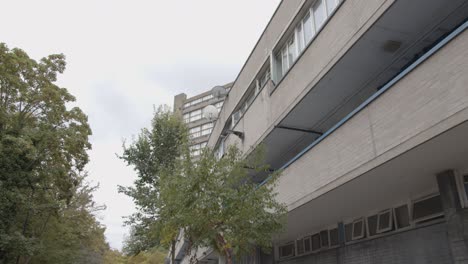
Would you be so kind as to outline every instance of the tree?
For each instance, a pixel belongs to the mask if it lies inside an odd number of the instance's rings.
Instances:
[[[126,251],[132,255],[152,248],[158,244],[171,246],[172,258],[174,262],[175,241],[180,230],[184,230],[186,238],[190,241],[191,249],[207,246],[215,248],[231,262],[234,256],[250,254],[255,246],[270,248],[272,235],[282,229],[285,210],[284,206],[276,202],[273,187],[277,175],[266,185],[260,186],[249,176],[249,170],[266,170],[267,166],[262,165],[263,159],[260,151],[255,151],[247,160],[237,147],[231,147],[222,159],[218,160],[212,151],[207,149],[199,159],[192,159],[189,149],[187,129],[181,118],[172,113],[166,108],[160,108],[155,114],[151,130],[144,129],[128,148],[124,146],[123,159],[130,165],[134,166],[138,176],[134,187],[123,188],[119,190],[132,197],[137,205],[137,212],[129,218],[132,229],[131,235],[126,245]]]
[[[103,235],[104,230],[96,220],[92,212],[99,208],[92,201],[92,193],[94,189],[85,183],[85,166],[88,162],[88,151],[91,147],[88,139],[91,134],[86,115],[77,107],[69,107],[76,100],[67,90],[56,85],[57,76],[65,70],[66,63],[64,54],[50,55],[38,61],[31,59],[24,51],[15,48],[11,50],[4,44],[0,42],[0,263],[65,263],[69,261],[76,263],[90,263],[82,259],[95,253],[99,255],[108,248]],[[73,261],[65,258],[72,257]]]
[[[172,228],[169,233],[168,224],[171,219],[165,218],[167,214],[161,215],[161,210],[167,209],[167,202],[160,197],[161,188],[161,173],[164,171],[171,171],[176,164],[176,160],[180,158],[185,152],[188,152],[188,129],[182,121],[180,117],[172,113],[168,107],[161,106],[156,110],[151,125],[151,129],[143,129],[138,136],[129,146],[123,145],[124,150],[121,157],[127,164],[133,166],[138,176],[132,187],[119,187],[119,191],[133,198],[137,208],[137,212],[129,217],[127,223],[132,226],[132,231],[128,240],[125,246],[125,252],[130,255],[135,255],[142,251],[148,250],[161,244],[161,242],[167,246],[169,243],[173,247],[175,243],[175,239],[178,230]]]
[[[268,171],[268,166],[263,164],[263,153],[261,145],[247,159],[236,146],[230,146],[223,157],[218,160],[210,149],[206,149],[198,160],[193,161],[189,159],[181,161],[178,172],[172,173],[172,177],[168,177],[166,181],[174,181],[180,194],[178,204],[183,206],[179,216],[184,227],[186,237],[190,242],[192,250],[201,247],[212,247],[226,257],[227,263],[232,263],[233,258],[252,254],[256,246],[266,250],[271,248],[272,236],[283,228],[286,210],[284,206],[276,201],[273,188],[279,173],[274,173],[268,184],[260,186],[254,181],[249,172]],[[174,178],[174,174],[180,176]]]

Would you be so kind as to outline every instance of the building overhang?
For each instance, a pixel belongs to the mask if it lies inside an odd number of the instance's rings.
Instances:
[[[418,57],[425,52],[440,39],[448,34],[468,17],[468,2],[460,0],[453,1],[433,0],[416,0],[414,1],[396,1],[376,22],[310,90],[281,121],[274,126],[262,141],[266,147],[266,162],[271,165],[271,169],[279,169],[296,156],[361,104]],[[280,83],[275,89],[289,89]],[[258,179],[266,178],[266,174],[262,174]]]
[[[451,169],[457,169],[468,170],[468,141],[466,137],[468,133],[468,120],[457,126],[423,143],[342,185],[314,198],[289,212],[285,231],[275,238],[275,242],[282,243],[294,240],[310,232],[315,232],[341,222],[367,216],[372,212],[376,212],[397,206],[433,193],[438,193],[436,174]]]

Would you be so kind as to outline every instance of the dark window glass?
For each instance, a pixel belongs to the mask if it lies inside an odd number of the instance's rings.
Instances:
[[[464,175],[463,177],[464,181],[464,186],[467,199],[468,197],[468,175]]]
[[[311,239],[312,238],[308,237],[304,239],[304,248],[305,252],[310,252],[311,250]]]
[[[314,251],[319,250],[321,245],[320,238],[320,234],[316,234],[312,236],[312,251]]]
[[[299,239],[299,241],[298,239],[296,244],[297,248],[297,254],[300,255],[304,253],[304,241],[303,239]]]
[[[325,230],[320,232],[321,244],[322,247],[327,248],[329,245],[328,230]]]
[[[413,219],[415,220],[424,219],[428,220],[432,216],[436,217],[439,214],[443,212],[442,204],[441,202],[440,195],[438,195],[421,201],[415,202],[413,206]]]
[[[402,228],[410,226],[409,214],[407,205],[405,205],[395,208],[395,212],[396,226],[398,228]]]
[[[345,225],[345,234],[346,242],[352,241],[352,228],[353,224],[351,223]]]
[[[361,219],[360,221],[354,222],[353,227],[353,235],[354,239],[357,239],[363,236],[364,232],[363,227],[363,222]]]
[[[292,242],[291,244],[285,245],[280,247],[280,258],[288,257],[290,256],[294,256],[294,249],[295,251],[294,245]]]
[[[378,219],[379,225],[379,232],[383,232],[388,231],[389,228],[391,228],[391,223],[392,225],[391,218],[391,213],[390,211],[386,211],[386,212],[379,214],[379,221]]]
[[[332,229],[328,232],[330,232],[330,246],[335,246],[339,245],[339,237],[338,228],[334,228],[336,229]]]
[[[372,236],[376,235],[377,233],[377,215],[372,215],[374,216],[369,216],[367,219],[368,226],[369,230],[369,235]]]

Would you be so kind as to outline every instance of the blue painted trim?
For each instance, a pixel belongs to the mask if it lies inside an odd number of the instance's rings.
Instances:
[[[296,161],[311,149],[322,141],[349,120],[366,107],[408,74],[414,69],[435,53],[439,50],[449,42],[461,33],[468,27],[468,21],[466,21],[442,40],[414,62],[404,70],[387,83],[378,91],[370,97],[359,106],[350,113],[322,135],[289,161],[282,166],[279,170],[283,170],[289,166]],[[265,184],[271,178],[271,174],[259,185],[261,186]]]

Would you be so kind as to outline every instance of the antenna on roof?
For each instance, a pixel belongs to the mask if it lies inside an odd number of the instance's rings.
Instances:
[[[225,87],[221,86],[214,86],[216,87],[212,88],[212,92],[213,96],[214,97],[218,99],[225,97],[227,95],[227,91]]]
[[[212,121],[216,120],[218,116],[218,110],[215,106],[211,105],[209,105],[204,108],[203,107],[202,113],[202,117],[208,119],[206,120]]]

